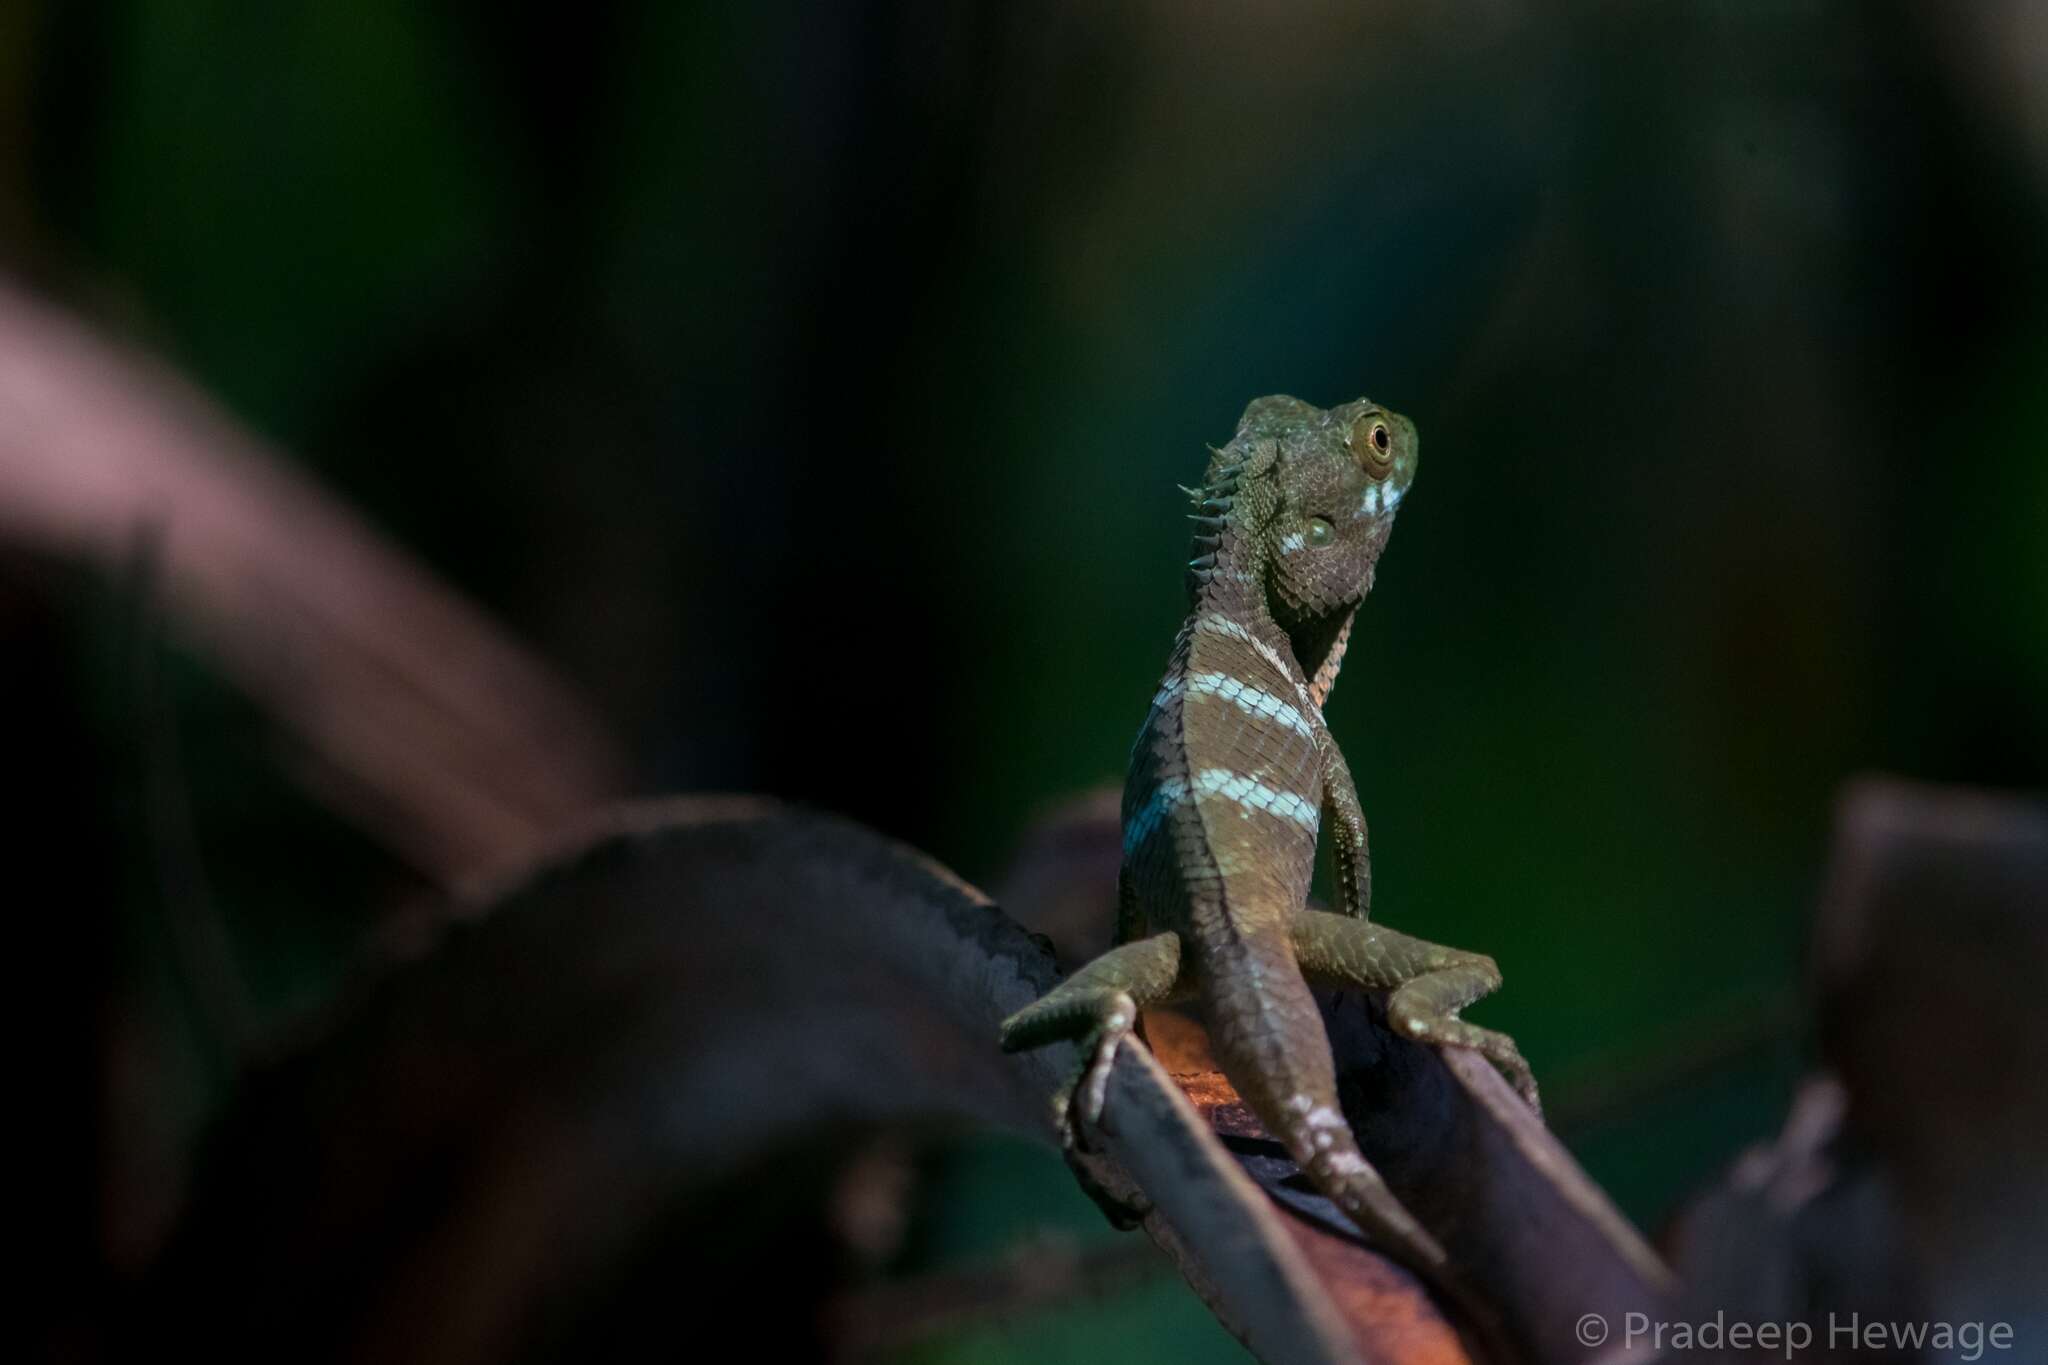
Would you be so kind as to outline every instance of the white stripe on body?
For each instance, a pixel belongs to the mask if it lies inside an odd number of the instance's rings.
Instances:
[[[1206,797],[1220,798],[1240,807],[1242,814],[1257,810],[1314,832],[1319,827],[1320,811],[1300,795],[1271,787],[1254,777],[1225,768],[1207,768],[1196,774],[1192,782],[1172,777],[1161,780],[1147,801],[1125,824],[1123,846],[1127,856],[1139,847],[1158,827],[1170,811]]]
[[[1190,787],[1195,797],[1210,796],[1220,797],[1248,811],[1258,810],[1291,822],[1311,831],[1318,827],[1320,812],[1300,795],[1272,788],[1254,777],[1224,768],[1209,768],[1199,772]]]
[[[1179,778],[1169,777],[1160,781],[1144,805],[1124,824],[1123,849],[1127,857],[1145,841],[1163,820],[1168,812],[1186,802],[1189,784]]]
[[[1314,727],[1302,711],[1271,693],[1223,673],[1203,672],[1188,676],[1184,685],[1190,694],[1216,696],[1232,703],[1248,714],[1274,720],[1306,738],[1315,739]],[[1176,678],[1176,687],[1183,684]]]
[[[1289,681],[1304,707],[1318,709],[1298,676],[1298,669],[1291,666],[1275,648],[1229,617],[1211,613],[1200,616],[1196,623],[1197,630],[1241,641],[1249,646],[1282,677]]]
[[[1149,710],[1157,711],[1181,692],[1184,684],[1184,676],[1177,670],[1167,674],[1151,701]]]

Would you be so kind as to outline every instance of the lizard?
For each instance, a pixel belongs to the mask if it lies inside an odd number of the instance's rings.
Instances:
[[[1190,608],[1132,751],[1122,806],[1123,845],[1114,946],[1001,1024],[1001,1048],[1012,1053],[1067,1039],[1081,1044],[1081,1070],[1053,1102],[1064,1146],[1086,1148],[1078,1124],[1099,1122],[1111,1063],[1147,1006],[1189,1001],[1206,1027],[1219,1068],[1312,1183],[1377,1243],[1421,1271],[1442,1274],[1445,1254],[1363,1157],[1338,1105],[1334,1063],[1311,983],[1386,991],[1389,1025],[1412,1040],[1470,1048],[1490,1059],[1532,1107],[1539,1101],[1531,1070],[1509,1036],[1462,1021],[1458,1012],[1501,984],[1493,958],[1422,941],[1371,922],[1368,834],[1353,779],[1323,717],[1358,612],[1418,466],[1418,437],[1413,421],[1365,398],[1326,411],[1284,395],[1250,403],[1231,442],[1212,453],[1195,501],[1193,555],[1185,572]],[[1308,908],[1320,835],[1332,854],[1335,910]]]

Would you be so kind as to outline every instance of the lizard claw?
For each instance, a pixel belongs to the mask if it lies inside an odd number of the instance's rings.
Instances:
[[[1542,1108],[1536,1082],[1532,1070],[1511,1038],[1491,1030],[1480,1030],[1472,1046],[1492,1063],[1536,1115],[1541,1116]]]
[[[1086,1152],[1091,1150],[1085,1130],[1099,1123],[1105,1104],[1108,1079],[1122,1041],[1132,1033],[1136,1015],[1135,1003],[1124,995],[1083,1042],[1083,1065],[1070,1086],[1055,1095],[1053,1103],[1055,1121],[1064,1150]]]
[[[1458,1046],[1468,1048],[1486,1058],[1498,1070],[1520,1097],[1539,1117],[1542,1112],[1539,1094],[1532,1070],[1510,1036],[1451,1017],[1432,1017],[1390,1010],[1389,1021],[1397,1032],[1416,1041],[1443,1046]]]

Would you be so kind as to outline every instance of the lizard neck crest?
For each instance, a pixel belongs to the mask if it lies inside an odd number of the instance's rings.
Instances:
[[[1270,480],[1279,457],[1277,442],[1263,441],[1242,449],[1237,443],[1213,451],[1202,487],[1189,491],[1196,508],[1190,519],[1196,525],[1186,580],[1193,608],[1221,611],[1241,620],[1248,615],[1269,616],[1266,579],[1271,557],[1271,526],[1279,500]]]

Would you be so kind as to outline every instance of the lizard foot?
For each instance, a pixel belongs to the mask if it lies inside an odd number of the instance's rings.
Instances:
[[[1119,992],[1081,1043],[1083,1062],[1073,1081],[1053,1098],[1054,1117],[1064,1150],[1091,1152],[1085,1129],[1099,1123],[1105,1103],[1108,1078],[1121,1042],[1132,1033],[1137,1017],[1137,1008],[1129,994]]]
[[[1531,1069],[1513,1039],[1504,1033],[1474,1025],[1453,1017],[1433,1018],[1411,1011],[1391,1011],[1389,1021],[1398,1032],[1416,1041],[1469,1048],[1488,1059],[1538,1116],[1542,1112],[1538,1088]]]

